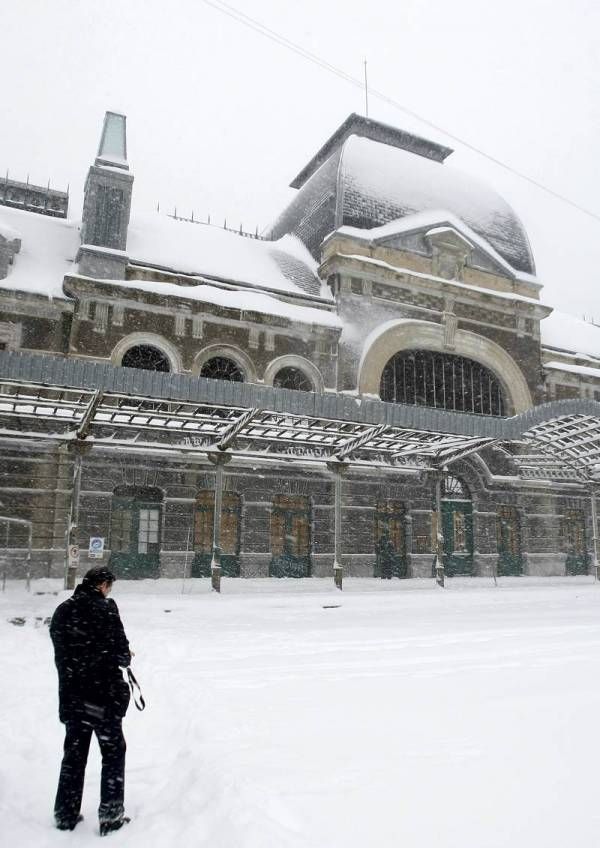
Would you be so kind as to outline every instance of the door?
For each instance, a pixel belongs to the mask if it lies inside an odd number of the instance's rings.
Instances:
[[[279,577],[311,577],[310,544],[310,502],[308,496],[299,496],[277,495],[274,499],[271,517],[271,552],[272,556],[269,572],[270,576]]]
[[[471,575],[473,571],[473,540],[472,517],[472,505],[470,501],[462,500],[442,500],[441,504],[442,516],[442,525],[444,541],[444,552],[443,559],[446,575],[450,577],[457,575]]]
[[[405,513],[402,503],[392,500],[381,500],[377,502],[375,517],[375,544],[376,558],[374,576],[389,580],[393,577],[403,578],[407,577],[407,564],[404,525]]]
[[[498,511],[497,520],[498,575],[521,575],[523,571],[521,548],[520,522],[517,510],[511,506],[501,506]]]
[[[582,510],[567,510],[562,519],[561,533],[564,547],[566,551],[566,575],[583,575],[588,573],[588,560],[585,530],[585,517]]]
[[[159,489],[123,487],[115,491],[112,501],[110,535],[110,565],[117,577],[137,579],[148,578],[156,578],[160,576],[160,548],[162,517],[162,493]]]
[[[221,514],[221,567],[223,576],[240,577],[241,502],[241,496],[234,492],[223,492]],[[214,490],[203,490],[197,494],[194,527],[194,557],[191,573],[191,577],[209,577],[211,572],[214,520]]]

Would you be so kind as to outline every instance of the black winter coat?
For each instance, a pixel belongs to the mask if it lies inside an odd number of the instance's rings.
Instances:
[[[125,715],[129,702],[130,692],[119,667],[129,667],[131,657],[128,643],[116,604],[112,599],[104,597],[98,588],[84,583],[77,586],[73,595],[57,607],[50,624],[50,634],[54,645],[55,659],[59,680],[59,715],[62,722],[78,719],[98,720],[120,718]]]

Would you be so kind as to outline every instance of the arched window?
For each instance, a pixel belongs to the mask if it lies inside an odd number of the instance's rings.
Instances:
[[[284,367],[279,370],[273,379],[273,386],[281,388],[310,392],[315,390],[313,384],[309,377],[299,368],[291,367]]]
[[[499,383],[491,371],[479,363],[457,355],[421,350],[407,350],[395,354],[387,363],[382,374],[380,386],[381,399],[388,402],[409,404],[471,413],[500,416],[505,414],[505,403]]]
[[[471,500],[470,492],[462,480],[450,474],[445,474],[442,481],[442,499],[459,500]]]
[[[150,345],[141,344],[130,348],[124,353],[120,364],[125,367],[162,372],[170,372],[171,369],[168,357],[159,349]]]
[[[207,360],[202,366],[200,373],[200,377],[238,382],[244,382],[245,376],[238,364],[232,359],[221,356],[216,356]]]

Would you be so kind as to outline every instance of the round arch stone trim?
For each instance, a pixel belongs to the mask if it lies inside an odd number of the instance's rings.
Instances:
[[[195,357],[192,367],[192,374],[196,376],[200,376],[201,369],[206,362],[215,357],[221,357],[233,360],[237,364],[244,375],[245,382],[256,383],[257,379],[256,369],[253,362],[247,354],[242,350],[232,345],[213,344],[202,349]]]
[[[388,322],[375,330],[366,339],[358,371],[358,393],[379,396],[381,377],[387,362],[397,353],[403,350],[422,349],[443,353],[450,352],[474,360],[489,369],[501,385],[507,405],[506,413],[510,415],[519,414],[531,408],[533,404],[529,388],[522,372],[512,357],[500,346],[487,338],[468,331],[456,329],[451,352],[444,344],[444,326],[419,320],[401,319]]]
[[[122,338],[115,346],[111,354],[111,364],[120,366],[124,355],[130,349],[134,347],[145,345],[156,348],[162,352],[167,358],[170,364],[170,369],[172,373],[180,373],[184,370],[180,353],[176,347],[166,339],[158,334],[142,332],[136,332]]]
[[[265,385],[273,386],[274,378],[279,371],[284,368],[295,368],[303,372],[311,381],[313,385],[313,390],[322,394],[324,391],[324,381],[320,370],[309,360],[303,357],[296,355],[290,354],[281,356],[271,361],[266,368],[263,377]]]

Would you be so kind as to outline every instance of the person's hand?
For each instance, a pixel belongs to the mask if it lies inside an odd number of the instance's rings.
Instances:
[[[130,656],[133,657],[135,656],[135,652],[131,649],[130,650]]]

